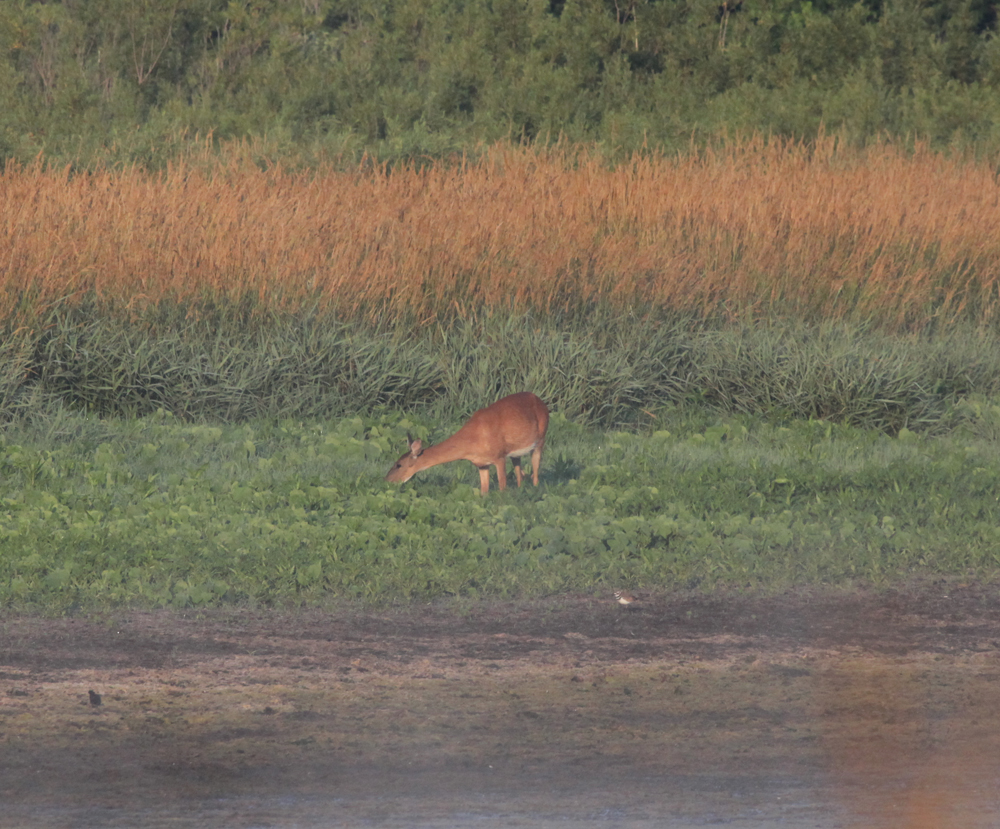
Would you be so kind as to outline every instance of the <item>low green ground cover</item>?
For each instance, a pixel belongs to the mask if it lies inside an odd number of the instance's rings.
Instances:
[[[739,416],[723,419],[705,408],[670,409],[648,431],[595,431],[554,414],[542,469],[542,485],[480,497],[472,464],[460,462],[426,471],[399,488],[381,478],[404,447],[406,431],[437,442],[460,423],[388,412],[364,418],[302,421],[264,420],[235,425],[190,424],[161,412],[144,418],[104,420],[78,413],[9,424],[0,441],[0,603],[51,610],[117,605],[185,607],[225,603],[312,604],[348,598],[381,603],[452,595],[535,596],[560,591],[599,593],[620,585],[651,588],[734,586],[774,587],[804,583],[877,582],[926,573],[991,579],[1000,573],[1000,407],[968,403],[963,427],[938,436],[903,430],[894,435],[815,420],[768,421]]]

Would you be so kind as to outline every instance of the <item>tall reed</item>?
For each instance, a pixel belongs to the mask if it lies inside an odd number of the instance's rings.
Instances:
[[[476,160],[393,167],[366,164],[354,170],[289,171],[278,164],[262,170],[236,145],[212,163],[196,158],[181,159],[157,174],[134,168],[85,171],[9,163],[0,178],[0,318],[22,317],[27,295],[36,309],[88,299],[124,310],[161,303],[235,302],[266,310],[328,309],[342,316],[423,322],[495,309],[559,312],[606,302],[621,308],[670,309],[701,316],[775,314],[817,319],[864,319],[899,329],[954,322],[994,323],[1000,311],[1000,189],[994,166],[982,161],[884,144],[865,150],[844,149],[831,137],[810,146],[755,138],[674,157],[648,152],[615,167],[583,149],[491,147]]]

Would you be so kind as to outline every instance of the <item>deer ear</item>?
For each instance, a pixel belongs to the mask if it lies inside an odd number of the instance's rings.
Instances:
[[[409,442],[411,456],[415,458],[421,453],[422,445],[422,441],[418,439],[419,440]]]

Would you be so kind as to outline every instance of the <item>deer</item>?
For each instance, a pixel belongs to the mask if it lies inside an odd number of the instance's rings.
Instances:
[[[495,466],[498,474],[498,487],[502,492],[506,487],[506,459],[512,457],[518,488],[522,482],[521,456],[532,454],[532,482],[536,487],[539,482],[539,470],[549,418],[549,409],[539,397],[529,392],[520,392],[503,398],[492,404],[475,412],[455,434],[437,444],[424,448],[421,440],[414,440],[407,434],[409,449],[394,465],[385,477],[386,482],[405,483],[418,472],[440,464],[462,459],[472,462],[479,470],[481,494],[486,497],[490,488],[489,466]]]

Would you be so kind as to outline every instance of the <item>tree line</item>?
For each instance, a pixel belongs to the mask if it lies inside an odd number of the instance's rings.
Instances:
[[[595,143],[610,154],[646,147],[677,149],[713,136],[761,132],[809,140],[823,130],[859,144],[886,136],[989,151],[1000,149],[1000,57],[996,4],[987,0],[458,0],[6,0],[0,6],[0,157],[26,160],[39,154],[80,161],[111,160],[156,165],[197,139],[252,138],[277,155],[403,158],[445,155],[503,139]]]

